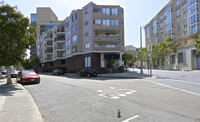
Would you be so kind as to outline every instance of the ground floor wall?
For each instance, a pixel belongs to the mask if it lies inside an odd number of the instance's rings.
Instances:
[[[47,62],[43,63],[43,71],[51,72],[51,70],[58,68],[64,69],[66,73],[67,72],[75,73],[85,68],[91,68],[95,69],[98,73],[103,73],[110,72],[110,68],[109,70],[106,66],[106,62],[104,57],[105,53],[87,53],[89,54],[78,55],[64,59],[59,59],[51,62]],[[112,72],[122,72],[124,71],[122,67],[120,67],[122,64],[121,53],[118,53],[120,56],[119,60],[118,58],[119,65],[111,68]],[[112,56],[112,53],[108,53],[111,54]],[[114,66],[114,64],[112,65]]]

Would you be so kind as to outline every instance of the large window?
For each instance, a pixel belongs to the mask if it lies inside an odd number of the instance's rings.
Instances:
[[[110,20],[108,19],[104,20],[103,21],[103,26],[105,27],[109,27],[110,25]]]
[[[181,20],[180,18],[181,17],[177,18],[176,23],[179,24]]]
[[[104,8],[102,9],[103,11],[103,15],[110,15],[110,8]]]
[[[187,30],[185,30],[183,34],[185,38],[187,35]]]
[[[179,16],[180,14],[180,8],[176,10],[176,16]]]
[[[77,45],[73,46],[72,47],[72,53],[76,53],[77,51]]]
[[[111,26],[118,27],[118,20],[111,20]]]
[[[192,16],[189,18],[189,25],[193,25],[196,21],[196,14]]]
[[[183,27],[184,29],[187,28],[187,21],[183,23]]]
[[[196,13],[196,6],[195,5],[191,7],[188,11],[188,16],[190,16]]]
[[[111,8],[111,15],[118,15],[118,8]]]
[[[96,13],[101,13],[101,8],[93,8],[93,12]]]
[[[177,28],[177,32],[180,32],[181,28],[181,25],[178,25]]]
[[[197,29],[197,27],[195,23],[194,25],[190,26],[189,29],[189,33],[190,35],[194,33],[196,33]]]
[[[73,15],[72,18],[72,22],[73,22],[77,20],[77,13]]]
[[[187,19],[187,14],[186,12],[183,16],[183,20]]]
[[[85,10],[85,15],[88,14],[88,7],[86,7]]]
[[[85,57],[85,67],[91,67],[91,57],[89,56],[90,57]]]
[[[90,48],[90,43],[86,43],[85,46],[86,49]]]
[[[70,25],[70,20],[67,20],[66,23],[66,27],[67,29]]]
[[[188,7],[192,6],[195,2],[197,0],[188,0]]]
[[[187,3],[183,4],[182,9],[184,13],[187,9],[187,5],[185,4]]]
[[[101,24],[101,19],[95,19],[93,20],[94,24]]]
[[[77,30],[77,24],[74,24],[72,27],[72,32],[78,31]]]
[[[78,35],[77,37],[77,35],[73,35],[72,38],[72,42],[76,42],[77,40]]]

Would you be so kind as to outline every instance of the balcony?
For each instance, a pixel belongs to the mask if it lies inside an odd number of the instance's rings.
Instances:
[[[62,59],[66,58],[66,54],[64,53],[58,53],[60,54],[54,55],[55,60],[56,59]]]
[[[45,36],[45,41],[52,40],[53,39],[53,35],[52,34],[50,35]]]
[[[93,36],[93,40],[99,42],[118,42],[122,41],[120,36],[118,35],[109,36],[103,35],[95,35],[97,36]]]
[[[54,45],[52,43],[48,43],[44,45],[47,47],[52,47]]]
[[[93,51],[108,51],[121,52],[122,51],[122,47],[120,46],[93,46]]]
[[[53,59],[52,55],[51,57],[46,57],[45,60],[48,61],[52,61]]]
[[[59,42],[62,43],[64,42],[65,44],[65,37],[63,36],[61,37],[59,37],[55,38],[54,42],[59,43]]]
[[[60,27],[62,28],[59,28],[55,31],[53,32],[57,35],[62,34],[65,34],[65,30],[64,27]]]
[[[52,54],[53,52],[53,50],[45,50],[45,54],[46,53]]]
[[[53,48],[57,51],[63,51],[67,48],[66,47],[65,45],[58,45]]]

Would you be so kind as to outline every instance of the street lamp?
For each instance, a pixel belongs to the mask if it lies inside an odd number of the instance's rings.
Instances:
[[[144,26],[147,26],[145,25],[144,25],[140,27],[140,43],[141,57],[141,67],[140,65],[141,69],[140,67],[141,71],[140,69],[140,74],[143,74],[143,67],[142,54],[142,30]]]

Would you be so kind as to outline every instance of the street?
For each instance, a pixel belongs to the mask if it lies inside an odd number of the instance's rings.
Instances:
[[[30,93],[33,97],[35,101],[38,106],[41,113],[44,121],[49,122],[118,122],[189,122],[200,122],[200,98],[199,93],[200,86],[197,80],[192,84],[188,84],[184,83],[185,91],[178,88],[176,89],[168,87],[161,83],[162,82],[172,85],[173,83],[169,83],[169,81],[173,82],[175,79],[166,80],[168,79],[161,79],[149,78],[143,79],[119,78],[101,77],[89,78],[73,76],[71,77],[61,76],[41,75],[41,83],[34,85],[23,85]],[[119,114],[118,109],[120,110],[120,117],[116,114]],[[178,85],[176,81],[174,86],[175,87]],[[194,88],[196,90],[189,91]]]

